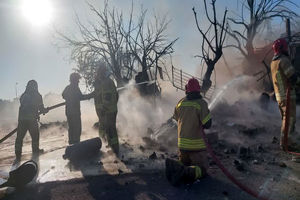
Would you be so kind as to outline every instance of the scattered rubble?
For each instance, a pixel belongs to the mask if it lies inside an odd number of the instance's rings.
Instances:
[[[209,163],[209,167],[210,166],[216,165],[215,161],[210,161]]]
[[[244,171],[245,170],[243,162],[237,159],[235,159],[233,165],[234,163],[235,168],[239,171]]]
[[[240,146],[238,152],[238,157],[244,159],[250,158],[251,156],[251,149],[248,147]]]
[[[280,162],[279,165],[280,167],[285,168],[288,166],[283,162]]]
[[[209,143],[210,144],[212,145],[218,143],[219,139],[218,134],[218,132],[214,131],[212,132],[210,132],[206,133],[206,136]]]
[[[145,165],[141,163],[138,165],[140,169],[145,168]]]
[[[160,146],[159,149],[159,151],[166,152],[169,150],[164,146]]]
[[[153,148],[159,146],[159,144],[155,141],[153,140],[149,137],[142,137],[143,142],[145,143],[147,148]]]
[[[244,134],[248,136],[249,137],[255,137],[259,134],[263,134],[261,133],[266,132],[265,128],[263,127],[248,128],[244,127],[244,128],[239,130],[239,132]]]
[[[252,163],[257,165],[258,163],[259,165],[259,161],[255,159],[255,160],[252,161]]]
[[[262,144],[258,145],[256,150],[258,151],[256,152],[264,152],[265,151],[262,145],[260,145]]]
[[[272,144],[278,144],[278,138],[274,136],[272,140]]]
[[[222,194],[226,196],[228,196],[229,195],[227,191],[223,191]]]
[[[226,154],[229,154],[230,153],[229,149],[226,148],[226,150],[225,148],[223,152]]]
[[[139,148],[143,153],[145,150],[145,148],[141,145],[140,144]]]
[[[157,159],[157,157],[156,152],[153,152],[149,157],[149,159],[153,160]]]

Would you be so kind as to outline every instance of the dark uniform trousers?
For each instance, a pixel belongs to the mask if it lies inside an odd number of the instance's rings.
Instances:
[[[116,126],[116,122],[117,112],[102,112],[97,109],[96,111],[99,119],[99,135],[106,138],[109,146],[117,153],[119,150],[119,144],[117,131]]]
[[[15,151],[16,155],[21,155],[22,152],[23,140],[25,136],[27,131],[29,131],[29,133],[32,139],[32,152],[38,152],[39,150],[39,131],[38,124],[37,120],[19,120],[18,124],[16,141],[15,142]]]
[[[67,115],[68,128],[68,132],[69,144],[73,144],[78,143],[80,142],[80,138],[82,129],[81,122],[81,118],[80,114],[73,114],[71,115]]]

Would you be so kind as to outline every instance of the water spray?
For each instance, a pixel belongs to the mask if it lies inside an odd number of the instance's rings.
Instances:
[[[139,85],[145,84],[149,85],[154,83],[157,81],[154,80],[152,81],[146,81],[138,83],[134,83],[132,82],[122,87],[118,87],[117,90],[118,91],[125,89],[129,89],[131,87]]]
[[[213,110],[215,106],[216,106],[220,99],[224,94],[226,90],[230,88],[230,87],[238,82],[243,80],[249,77],[244,75],[243,76],[239,76],[232,80],[226,84],[221,88],[213,99],[209,104],[208,108],[211,110]]]

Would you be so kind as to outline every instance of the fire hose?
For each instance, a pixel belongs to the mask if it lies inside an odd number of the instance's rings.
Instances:
[[[294,152],[289,151],[288,148],[288,135],[290,123],[290,108],[291,88],[289,85],[286,93],[287,98],[286,109],[286,117],[284,130],[283,147],[284,151],[288,153],[293,155],[300,156],[300,153]]]
[[[17,128],[16,128],[13,130],[1,139],[0,140],[0,144],[10,137],[15,133],[17,132]],[[45,108],[49,111],[56,108],[63,106],[67,103],[64,102],[62,103],[61,103]],[[40,115],[44,113],[40,112],[37,114]]]
[[[17,128],[16,128],[13,130],[5,136],[4,137],[0,139],[0,144],[10,137],[15,133],[17,132]],[[67,103],[64,102],[62,103],[61,103],[45,108],[49,111],[56,108],[63,106]],[[154,83],[156,81],[146,81],[144,82],[143,82],[135,84],[134,85],[148,84]],[[126,87],[121,87],[116,89],[119,90],[117,91],[124,89],[126,89]],[[38,115],[44,114],[40,112]]]
[[[254,197],[260,200],[268,200],[267,198],[261,197],[259,196],[257,192],[252,190],[237,180],[224,166],[216,156],[213,151],[212,148],[208,142],[206,135],[203,129],[200,132],[202,137],[203,137],[205,143],[208,151],[213,160],[222,171],[227,177],[228,178],[241,189],[249,194]],[[295,155],[299,155],[300,157],[300,153],[292,152],[288,151],[288,136],[289,124],[289,120],[288,120],[285,121],[284,140],[284,150],[289,153]],[[287,104],[286,115],[287,119],[289,119],[290,95],[290,86],[287,91]],[[0,143],[2,143],[16,132],[17,132],[17,128],[16,128],[0,140]],[[47,110],[51,110],[59,107],[65,105],[65,102],[63,102],[50,107],[47,107]],[[44,113],[39,113],[39,115],[43,114]]]
[[[240,182],[227,170],[221,162],[216,156],[214,153],[212,148],[208,141],[205,132],[201,125],[201,129],[200,131],[201,135],[204,140],[205,144],[207,148],[208,153],[209,153],[213,160],[222,171],[227,177],[228,178],[236,185],[241,189],[249,194],[254,197],[260,200],[271,200],[263,197],[260,197],[258,193],[256,191],[252,190],[251,189]]]

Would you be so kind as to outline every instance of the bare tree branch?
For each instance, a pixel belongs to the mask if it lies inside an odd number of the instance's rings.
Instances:
[[[211,87],[211,83],[210,78],[215,66],[215,65],[221,57],[223,53],[222,50],[226,35],[228,26],[225,27],[226,22],[227,8],[224,12],[223,18],[221,24],[217,21],[215,3],[216,5],[216,0],[211,0],[212,10],[212,14],[213,18],[211,19],[208,13],[208,9],[206,0],[204,0],[205,9],[207,20],[209,21],[210,25],[208,28],[205,32],[200,28],[197,18],[197,14],[194,7],[193,11],[196,24],[197,28],[200,33],[202,37],[202,42],[201,46],[202,54],[196,56],[206,63],[207,67],[206,73],[205,73],[203,82],[202,89],[204,93]],[[208,36],[207,36],[210,31],[211,28],[213,28],[213,36],[209,38]],[[216,44],[214,45],[214,47],[212,43]],[[213,55],[212,57],[209,55]]]
[[[77,14],[75,22],[78,28],[80,35],[80,39],[73,38],[69,37],[62,33],[58,33],[59,38],[71,48],[71,58],[77,62],[77,69],[87,80],[91,86],[93,73],[100,63],[105,64],[109,69],[118,85],[122,85],[134,77],[135,72],[143,71],[147,75],[147,70],[151,73],[150,68],[154,68],[157,63],[163,63],[165,56],[173,53],[173,46],[177,39],[169,41],[166,32],[170,21],[165,16],[162,18],[155,16],[154,21],[146,21],[146,10],[142,9],[136,18],[134,12],[133,0],[132,1],[131,8],[128,19],[125,24],[123,13],[114,8],[110,8],[107,0],[105,0],[103,9],[98,9],[91,4],[87,3],[92,14],[96,16],[98,20],[89,21],[88,25],[82,23]]]
[[[254,50],[253,42],[258,32],[259,28],[264,21],[272,19],[277,17],[282,19],[294,17],[299,17],[299,15],[292,10],[290,6],[294,6],[298,7],[297,4],[290,0],[243,0],[241,12],[242,14],[241,16],[237,16],[238,19],[231,18],[227,19],[232,23],[242,28],[238,30],[230,30],[231,33],[227,32],[237,43],[237,45],[226,45],[237,48],[246,58],[252,58]],[[249,15],[246,21],[244,15],[244,11],[245,13],[244,7]],[[242,45],[240,40],[242,40],[244,44]]]

